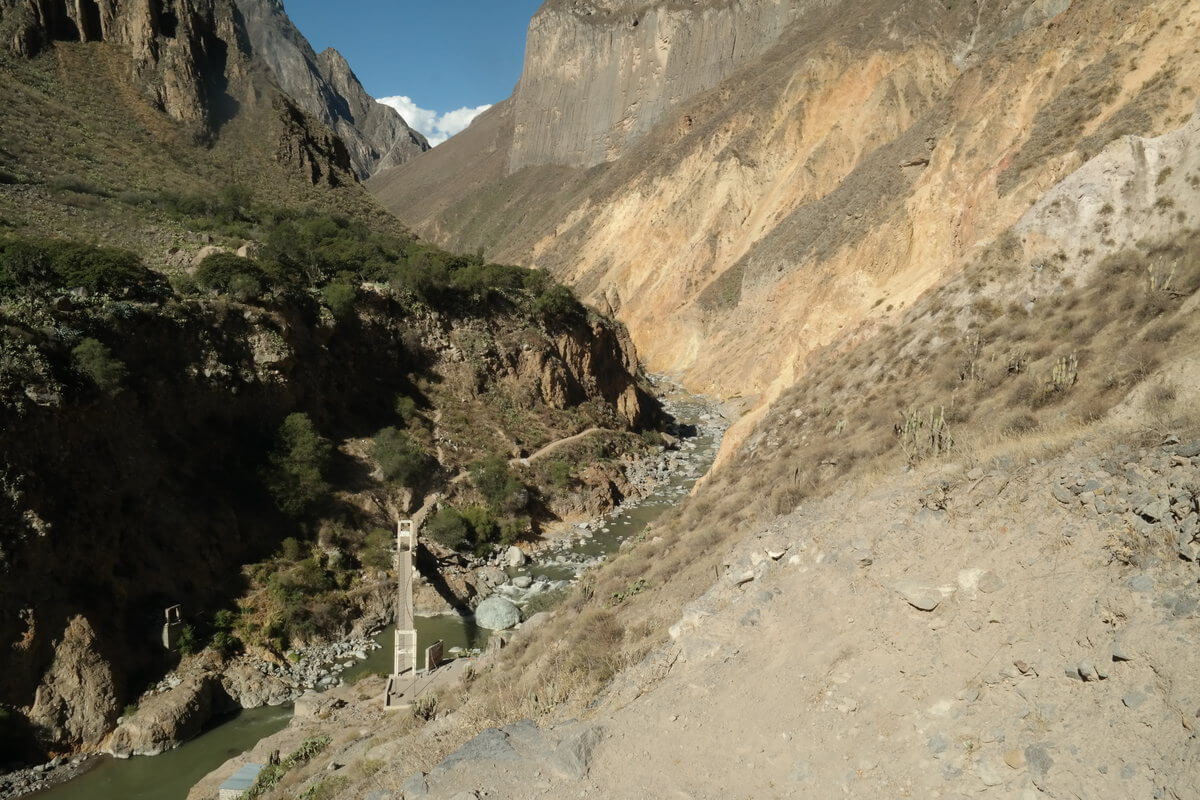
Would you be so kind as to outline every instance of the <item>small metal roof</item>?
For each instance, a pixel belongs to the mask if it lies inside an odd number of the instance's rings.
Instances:
[[[263,770],[264,766],[260,764],[252,763],[248,763],[243,766],[231,777],[224,782],[219,788],[223,790],[245,791],[251,787],[259,774]]]

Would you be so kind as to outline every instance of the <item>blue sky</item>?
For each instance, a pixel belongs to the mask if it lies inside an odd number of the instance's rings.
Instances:
[[[528,22],[543,0],[337,0],[284,0],[289,16],[318,52],[331,45],[344,54],[369,94],[397,108],[411,125],[427,135],[435,145],[464,127],[476,114],[509,95],[520,76]]]

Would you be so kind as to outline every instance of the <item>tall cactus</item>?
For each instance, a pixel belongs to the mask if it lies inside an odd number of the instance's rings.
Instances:
[[[943,407],[936,410],[930,408],[927,416],[914,405],[902,414],[902,421],[896,427],[902,449],[911,463],[930,457],[937,457],[950,451],[953,446],[953,439],[946,421]]]
[[[1076,353],[1072,353],[1068,356],[1059,357],[1052,370],[1050,382],[1055,391],[1064,391],[1074,385],[1078,378],[1078,358]]]

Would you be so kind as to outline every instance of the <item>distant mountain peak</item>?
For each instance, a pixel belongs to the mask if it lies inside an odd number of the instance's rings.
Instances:
[[[287,15],[281,0],[234,0],[243,17],[255,58],[266,66],[279,86],[297,102],[303,110],[332,128],[345,142],[355,172],[362,180],[382,169],[404,163],[430,147],[424,136],[411,128],[395,109],[378,103],[368,95],[343,55],[334,48],[327,48],[318,55]]]

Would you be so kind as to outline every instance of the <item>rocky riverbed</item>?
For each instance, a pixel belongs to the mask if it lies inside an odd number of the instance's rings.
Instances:
[[[631,493],[604,516],[586,521],[560,524],[549,529],[541,541],[516,547],[498,548],[486,558],[467,559],[461,568],[479,626],[490,629],[511,628],[512,614],[498,601],[482,604],[495,597],[517,607],[525,617],[550,606],[580,575],[606,560],[627,539],[665,509],[687,495],[696,479],[705,473],[715,456],[729,421],[709,399],[687,394],[664,377],[652,378],[666,412],[676,421],[665,431],[664,443],[642,457],[629,459],[622,467]]]

